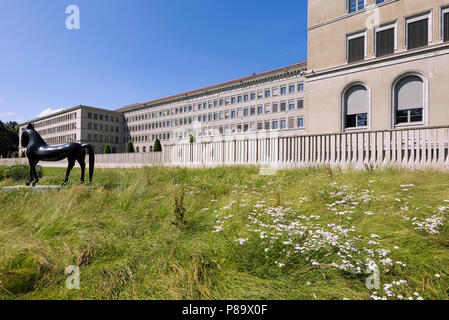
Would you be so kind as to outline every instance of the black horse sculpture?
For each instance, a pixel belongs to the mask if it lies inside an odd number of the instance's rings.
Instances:
[[[26,148],[26,154],[28,158],[30,167],[30,178],[25,185],[29,186],[30,185],[35,186],[39,180],[36,173],[36,166],[39,161],[58,161],[68,158],[68,166],[65,178],[62,185],[66,185],[68,181],[70,173],[75,164],[75,160],[79,162],[81,169],[81,183],[84,183],[85,169],[86,166],[85,161],[86,149],[89,154],[89,180],[92,181],[95,158],[94,151],[91,145],[87,144],[82,145],[78,143],[72,142],[63,145],[55,146],[48,146],[35,129],[31,122],[25,129],[24,127],[21,137],[21,144],[23,148]]]

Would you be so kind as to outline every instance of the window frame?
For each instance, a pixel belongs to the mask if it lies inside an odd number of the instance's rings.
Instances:
[[[404,28],[405,28],[404,33],[404,46],[407,50],[411,50],[418,49],[423,48],[421,47],[411,49],[409,49],[408,44],[408,28],[409,24],[423,20],[428,19],[428,41],[427,46],[433,42],[433,8],[428,11],[427,11],[417,14],[405,17]]]
[[[373,46],[374,56],[378,58],[377,51],[377,33],[380,32],[388,30],[393,28],[394,30],[394,48],[393,55],[398,49],[398,20],[395,20],[395,21],[379,25],[374,28]],[[384,54],[383,56],[379,56],[379,58],[385,56]]]
[[[412,71],[401,74],[395,78],[391,85],[390,90],[390,128],[395,129],[395,128],[414,127],[420,127],[428,125],[429,113],[429,80],[423,73],[417,72]],[[422,121],[418,122],[396,123],[396,107],[397,109],[395,98],[396,90],[396,86],[403,80],[408,77],[416,77],[420,78],[423,82],[423,96]]]
[[[347,14],[354,14],[362,11],[366,9],[368,4],[367,2],[369,1],[365,0],[364,1],[364,7],[361,9],[359,9],[359,0],[356,0],[356,10],[354,11],[350,11],[350,1],[352,0],[347,0],[345,1],[346,5],[346,10]]]
[[[346,63],[357,63],[363,61],[367,58],[368,44],[367,39],[368,31],[369,30],[365,29],[363,31],[359,31],[354,33],[346,34],[346,55],[345,57]],[[363,59],[357,61],[349,62],[349,41],[358,38],[362,37],[363,35],[364,39],[364,54]]]
[[[371,129],[372,113],[372,95],[370,87],[366,83],[359,81],[353,82],[347,85],[343,90],[341,96],[341,124],[342,132],[345,132],[369,130]],[[361,86],[365,88],[367,92],[368,96],[368,104],[367,121],[367,125],[365,126],[346,127],[346,116],[347,118],[346,109],[346,95],[348,91],[357,86]],[[357,117],[356,120],[357,123]]]
[[[439,40],[440,40],[444,42],[444,15],[448,13],[449,13],[449,4],[444,4],[446,5],[440,6],[440,10],[439,19],[440,19],[439,24]],[[445,42],[449,42],[449,38],[448,40]]]

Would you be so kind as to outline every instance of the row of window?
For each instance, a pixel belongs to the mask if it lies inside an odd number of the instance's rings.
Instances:
[[[106,136],[94,134],[88,134],[88,141],[98,142],[115,143],[119,143],[119,137],[115,136]]]
[[[76,141],[76,134],[71,134],[67,135],[54,137],[45,138],[46,143],[50,145],[55,145],[67,143],[71,142]]]
[[[114,122],[119,123],[119,118],[118,116],[106,115],[88,112],[88,119],[98,120],[101,121],[110,122]]]
[[[177,130],[172,133],[165,133],[153,134],[150,136],[144,135],[131,137],[132,142],[146,142],[150,140],[160,139],[161,140],[169,140],[170,138],[177,139],[189,137],[190,135],[205,136],[210,136],[227,134],[244,133],[249,132],[291,129],[300,128],[298,129],[303,129],[305,124],[304,121],[304,117],[291,117],[284,119],[275,119],[256,122],[234,124],[230,125],[215,127],[206,127],[201,129],[181,130]]]
[[[424,121],[425,99],[425,87],[423,79],[417,75],[409,75],[396,82],[392,90],[394,105],[393,107],[394,125],[403,125],[422,124]],[[370,103],[369,91],[366,84],[355,84],[345,91],[344,96],[344,129],[359,128],[365,128],[369,126]]]
[[[35,123],[34,126],[35,130],[36,129],[56,124],[63,122],[70,121],[77,118],[77,113],[75,112],[72,113],[67,114],[54,118],[53,118]]]
[[[57,133],[69,131],[77,129],[76,128],[76,122],[72,122],[74,123],[71,123],[54,127],[49,128],[40,130],[37,130],[40,135],[43,136]]]
[[[119,131],[119,127],[117,126],[114,127],[113,125],[106,125],[95,123],[91,123],[89,122],[87,127],[89,131],[90,130],[99,131],[110,132],[114,132],[118,133]]]
[[[304,83],[303,82],[296,84],[298,85],[293,84],[286,86],[282,86],[279,88],[268,89],[250,93],[214,100],[212,101],[189,105],[163,110],[156,112],[146,113],[134,116],[126,117],[125,122],[133,122],[145,120],[177,114],[203,110],[218,107],[236,104],[237,103],[243,103],[259,99],[268,98],[280,95],[292,94],[292,93],[304,91]]]
[[[405,47],[410,50],[427,46],[432,42],[432,20],[432,11],[405,19]],[[374,55],[377,57],[393,54],[397,49],[398,30],[397,21],[392,23],[380,26],[374,29]],[[351,34],[347,36],[347,53],[346,58],[349,63],[356,62],[364,60],[367,55],[367,31],[355,34]],[[440,19],[442,33],[441,37],[445,42],[449,41],[449,8],[442,8]]]
[[[142,131],[153,129],[186,125],[191,124],[196,120],[199,122],[208,122],[254,116],[262,115],[271,113],[284,112],[304,108],[304,99],[298,99],[295,104],[295,101],[283,102],[279,103],[267,104],[264,106],[242,108],[205,114],[176,119],[132,126],[129,127],[129,132]],[[125,126],[125,132],[127,129]]]

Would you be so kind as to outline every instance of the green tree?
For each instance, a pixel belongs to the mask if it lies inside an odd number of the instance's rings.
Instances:
[[[112,153],[111,146],[108,144],[106,144],[104,148],[104,154],[110,154]]]
[[[190,137],[190,142],[191,144],[195,142],[195,138],[192,134]]]
[[[156,139],[154,145],[153,152],[160,152],[162,151],[162,147],[159,139]]]
[[[11,150],[10,152],[8,149],[6,158],[11,158]]]
[[[22,151],[20,156],[21,158],[25,158],[26,156],[26,155],[25,151]]]
[[[134,146],[132,141],[131,140],[129,141],[128,142],[126,146],[126,153],[134,153],[135,151]]]
[[[10,122],[4,123],[0,120],[0,155],[4,157],[7,156],[9,150],[11,152],[18,151],[19,137],[19,128],[17,122]]]

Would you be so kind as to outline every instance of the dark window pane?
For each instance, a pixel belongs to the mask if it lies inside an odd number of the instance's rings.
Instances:
[[[449,13],[445,13],[444,16],[443,20],[444,20],[443,32],[444,34],[444,41],[449,41]]]
[[[428,19],[425,19],[411,23],[408,24],[408,49],[412,49],[428,45]]]
[[[378,57],[381,56],[394,53],[394,28],[386,30],[382,31],[381,31],[376,34],[376,54]]]
[[[410,112],[410,121],[413,122],[419,122],[423,121],[423,109],[421,108],[417,109],[411,109]]]
[[[345,127],[347,128],[351,128],[356,127],[356,115],[347,115],[346,118],[346,122]]]
[[[364,54],[365,56],[364,49],[365,40],[364,42],[364,36],[358,38],[352,39],[348,41],[348,62],[354,62],[359,61],[364,59]]]
[[[398,110],[396,113],[396,122],[397,124],[402,123],[407,123],[408,121],[408,110]]]

